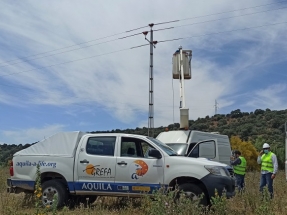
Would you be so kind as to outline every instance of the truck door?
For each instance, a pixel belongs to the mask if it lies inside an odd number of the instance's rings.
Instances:
[[[210,160],[219,161],[218,151],[218,147],[217,142],[216,140],[203,140],[205,141],[201,141],[195,144],[187,156],[188,157],[193,157],[197,158],[201,157],[206,158]]]
[[[126,137],[122,137],[121,142],[118,146],[119,153],[117,157],[116,166],[116,172],[115,183],[116,189],[120,192],[136,193],[147,192],[151,192],[155,189],[160,188],[161,185],[163,185],[163,168],[164,158],[159,159],[148,156],[148,151],[154,147],[147,142],[141,139],[137,138]]]
[[[75,179],[75,189],[76,193],[83,193],[88,194],[95,191],[103,193],[112,192],[114,191],[115,167],[116,162],[115,151],[116,136],[91,136],[87,137],[82,141],[78,155],[75,162],[75,165],[77,169]]]

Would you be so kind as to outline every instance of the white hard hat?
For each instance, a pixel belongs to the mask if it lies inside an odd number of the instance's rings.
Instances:
[[[263,146],[263,148],[270,148],[270,145],[268,143],[264,143]]]

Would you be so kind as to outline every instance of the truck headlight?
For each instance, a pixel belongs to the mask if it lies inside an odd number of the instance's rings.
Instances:
[[[225,168],[221,166],[206,165],[208,166],[204,166],[210,173],[215,175],[222,176],[228,176],[228,173],[227,173]]]

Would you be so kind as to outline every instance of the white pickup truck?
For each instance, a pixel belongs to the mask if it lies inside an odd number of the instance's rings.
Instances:
[[[35,188],[35,184],[37,165],[40,165],[42,190],[42,201],[44,205],[52,205],[53,201],[57,201],[57,206],[63,206],[68,200],[76,197],[91,198],[98,196],[121,196],[138,197],[146,193],[150,194],[161,187],[175,188],[177,186],[192,198],[196,197],[203,194],[202,204],[210,204],[210,198],[215,195],[215,188],[221,196],[223,192],[227,197],[231,197],[235,195],[235,184],[234,180],[230,175],[225,164],[211,161],[204,159],[189,158],[177,155],[176,152],[163,143],[154,138],[138,135],[114,133],[108,133],[94,134],[79,132],[63,132],[50,137],[14,154],[10,169],[10,177],[7,181],[8,186],[7,191],[16,193],[23,192],[33,192]],[[52,197],[57,194],[57,198]]]

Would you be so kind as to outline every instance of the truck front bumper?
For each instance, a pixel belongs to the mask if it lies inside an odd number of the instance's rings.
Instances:
[[[235,196],[235,181],[233,177],[223,176],[219,176],[212,174],[208,174],[208,175],[202,178],[201,180],[204,184],[207,189],[207,190],[209,197],[210,198],[215,196],[215,192],[217,192],[219,196],[225,195],[226,198],[230,198],[234,196]]]

